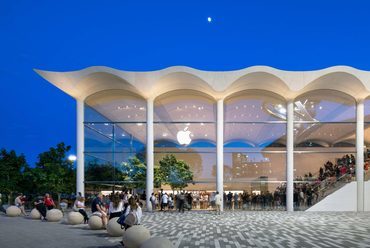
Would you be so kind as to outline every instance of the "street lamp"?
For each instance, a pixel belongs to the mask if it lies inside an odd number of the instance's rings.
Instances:
[[[68,160],[74,165],[74,163],[77,159],[77,156],[73,154],[72,154],[68,156]],[[82,196],[80,192],[77,192],[77,194],[80,198]]]
[[[77,159],[76,155],[71,154],[71,155],[68,156],[68,160],[72,162],[75,162]]]

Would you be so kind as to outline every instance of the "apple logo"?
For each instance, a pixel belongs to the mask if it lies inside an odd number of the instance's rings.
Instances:
[[[190,136],[191,132],[188,129],[188,127],[185,127],[184,130],[179,131],[177,134],[177,139],[180,145],[186,145],[190,144],[191,140]]]

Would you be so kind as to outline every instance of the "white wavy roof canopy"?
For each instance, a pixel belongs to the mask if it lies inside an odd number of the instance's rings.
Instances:
[[[286,99],[293,99],[302,94],[313,90],[324,89],[330,89],[343,92],[358,100],[364,99],[370,95],[370,71],[365,71],[346,66],[335,66],[320,70],[310,71],[285,71],[266,66],[255,66],[233,71],[204,71],[184,66],[179,66],[169,67],[161,70],[145,72],[138,72],[124,71],[102,66],[93,66],[79,71],[63,72],[56,72],[39,70],[35,70],[38,74],[51,83],[76,99],[84,100],[88,96],[101,91],[111,89],[121,89],[130,91],[141,96],[146,99],[151,98],[155,98],[167,92],[182,89],[190,89],[203,92],[211,96],[216,99],[224,98],[242,90],[255,89],[270,91],[280,95]]]
[[[125,90],[133,93],[133,96],[138,96],[144,99],[154,99],[159,100],[168,93],[177,90],[194,90],[208,95],[210,99],[223,99],[245,90],[262,90],[277,94],[283,99],[287,100],[292,99],[314,90],[327,89],[343,92],[357,101],[367,98],[370,94],[370,71],[365,71],[346,66],[336,66],[314,71],[285,71],[266,66],[255,66],[233,71],[204,71],[184,66],[175,66],[156,71],[142,72],[136,72],[124,71],[102,66],[93,66],[79,71],[63,72],[57,72],[34,70],[41,76],[60,89],[76,99],[83,100],[96,93],[108,90]],[[320,137],[320,141],[325,141],[328,145],[344,141],[355,142],[354,130],[350,127],[343,129],[343,125],[334,128],[340,128],[342,137],[332,137],[324,138],[320,132],[313,130],[306,138],[312,139]],[[323,125],[320,129],[322,133],[329,133],[333,126]],[[233,137],[242,137],[240,129]],[[365,135],[369,139],[365,139],[365,143],[370,143],[370,135]],[[207,138],[215,141],[214,133]],[[263,135],[262,131],[254,130],[256,134]],[[366,127],[365,134],[369,133],[370,129]]]

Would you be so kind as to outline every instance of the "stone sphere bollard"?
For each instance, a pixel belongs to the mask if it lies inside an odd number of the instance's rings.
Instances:
[[[63,217],[63,214],[61,210],[57,209],[52,209],[48,211],[47,212],[46,217],[48,222],[56,222],[60,221]]]
[[[162,237],[152,237],[144,242],[140,247],[141,248],[174,248],[174,247],[170,240],[167,239]]]
[[[67,218],[68,224],[72,225],[76,225],[81,224],[84,222],[84,218],[82,214],[81,213],[72,211],[73,212],[70,212],[67,216]]]
[[[98,216],[94,215],[89,218],[88,224],[90,228],[90,229],[94,230],[98,230],[103,228],[103,225],[102,218]]]
[[[107,226],[107,231],[110,236],[115,237],[122,236],[125,230],[121,228],[121,225],[117,223],[117,221],[119,218],[120,217],[117,217],[110,219]]]
[[[129,228],[124,232],[123,236],[123,240],[122,240],[125,247],[130,248],[140,248],[143,243],[150,238],[150,232],[148,229],[141,225],[136,225]]]
[[[9,206],[6,210],[6,212],[7,216],[12,217],[16,217],[21,215],[21,211],[18,207],[14,206]]]
[[[30,218],[32,219],[39,220],[41,219],[41,215],[39,211],[35,208],[30,212]]]

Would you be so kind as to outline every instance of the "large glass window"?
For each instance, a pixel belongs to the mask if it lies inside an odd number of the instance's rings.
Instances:
[[[225,109],[224,120],[225,124],[224,133],[224,177],[225,209],[266,210],[272,209],[279,210],[285,209],[286,175],[286,108],[284,99],[272,93],[263,91],[245,91],[233,95],[225,100]]]
[[[365,211],[370,211],[370,172],[369,168],[370,158],[370,97],[368,97],[364,102],[364,109],[365,115],[364,122],[365,120],[364,127],[364,160],[365,158],[364,165],[364,187],[365,187],[364,191],[364,195]]]
[[[85,101],[85,120],[84,124],[85,130],[85,182],[88,190],[106,189],[112,190],[113,187],[119,189],[126,186],[131,187],[134,185],[144,188],[144,181],[136,182],[132,182],[132,178],[129,175],[127,163],[131,163],[132,159],[137,158],[140,163],[146,163],[145,158],[146,150],[146,101],[143,99],[129,92],[121,90],[110,90],[97,93],[89,97]]]
[[[193,175],[193,181],[188,183],[186,190],[191,191],[193,195],[195,208],[208,208],[209,192],[215,190],[216,156],[216,119],[215,100],[200,92],[188,90],[181,90],[168,93],[161,96],[156,99],[154,105],[154,144],[155,166],[159,166],[159,162],[165,155],[174,155],[178,160],[182,160],[188,164]],[[162,185],[163,190],[171,190],[169,185]]]
[[[330,90],[320,90],[307,93],[296,98],[294,102],[294,142],[295,146],[294,151],[294,205],[296,210],[304,210],[310,207],[349,182],[355,179],[355,163],[356,151],[355,146],[356,124],[356,104],[353,98],[341,92]]]

